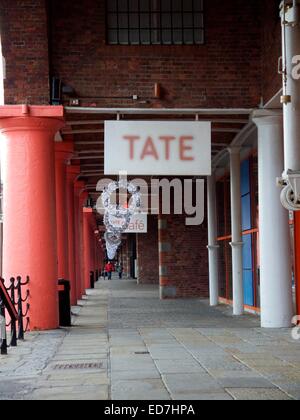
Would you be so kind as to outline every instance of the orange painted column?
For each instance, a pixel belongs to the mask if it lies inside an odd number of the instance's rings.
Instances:
[[[68,160],[73,156],[73,144],[70,142],[60,142],[55,144],[55,168],[56,190],[56,205],[57,227],[57,240],[58,262],[58,278],[69,280],[68,240],[68,219],[67,196],[67,166]]]
[[[49,106],[39,107],[22,105],[24,106],[0,106],[1,155],[3,187],[3,275],[5,279],[19,275],[23,277],[30,276],[30,309],[29,313],[31,330],[46,330],[58,328],[58,304],[56,226],[55,191],[54,134],[64,125],[63,118],[64,113],[63,107],[55,106]]]
[[[92,227],[93,217],[94,217],[92,208],[83,208],[83,264],[84,286],[85,290],[90,288],[90,271],[93,270],[93,261],[94,257],[93,254]]]
[[[90,236],[91,252],[91,271],[95,272],[95,265],[96,267],[95,258],[96,253],[95,250],[95,236],[93,226],[93,220],[91,220]]]
[[[98,229],[96,229],[95,238],[95,265],[96,265],[95,269],[99,271],[100,269],[100,252],[101,254],[99,239],[100,241],[100,237]]]
[[[295,212],[294,215],[294,225],[295,247],[295,274],[296,292],[297,314],[300,315],[300,212]]]
[[[76,270],[76,266],[75,261],[77,257],[76,251],[75,222],[75,194],[74,183],[76,179],[80,172],[80,165],[67,166],[67,199],[68,221],[68,250],[69,272],[69,278],[71,285],[71,305],[76,305],[77,301],[77,291]]]
[[[95,217],[93,217],[92,224],[92,235],[91,239],[92,241],[93,259],[93,271],[95,272],[97,268],[97,251],[96,234],[96,228]]]
[[[86,202],[88,198],[88,193],[87,191],[83,191],[80,195],[79,200],[79,209],[80,237],[80,253],[81,275],[81,296],[85,295],[86,289],[85,284],[85,280],[84,249],[84,217],[83,210],[85,206]]]
[[[84,292],[83,281],[83,264],[82,262],[83,258],[82,254],[83,246],[82,248],[83,220],[82,212],[83,202],[87,198],[87,194],[84,190],[86,184],[82,181],[75,181],[74,186],[74,200],[75,222],[75,260],[76,278],[76,282],[77,298],[79,301],[82,297]]]

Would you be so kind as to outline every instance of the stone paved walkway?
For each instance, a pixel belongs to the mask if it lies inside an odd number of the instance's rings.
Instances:
[[[197,300],[159,301],[157,286],[137,286],[134,281],[99,282],[96,290],[88,292],[88,297],[74,309],[74,328],[43,333],[27,334],[26,341],[14,349],[10,349],[7,357],[0,356],[0,399],[17,399],[40,400],[47,399],[142,400],[153,400],[192,399],[197,400],[264,399],[271,400],[300,399],[300,342],[292,339],[290,330],[261,330],[257,317],[249,316],[234,318],[230,315],[230,309],[224,306],[214,309],[209,308],[207,302]]]

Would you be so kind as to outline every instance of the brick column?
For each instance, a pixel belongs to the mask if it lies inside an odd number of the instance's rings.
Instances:
[[[170,216],[159,216],[159,263],[160,293],[161,299],[176,298],[206,298],[209,296],[208,267],[208,258],[206,246],[207,236],[207,227],[206,223],[200,226],[185,226],[185,215],[172,215]]]
[[[166,216],[159,216],[158,222],[159,252],[159,274],[160,296],[161,299],[174,298],[176,297],[177,291],[176,287],[174,283],[170,277],[170,265],[172,261],[172,246],[169,241],[168,228],[168,220]]]
[[[158,220],[156,216],[148,216],[148,232],[145,234],[137,234],[137,248],[138,270],[138,284],[159,284],[159,268],[158,235]]]
[[[129,278],[130,278],[130,251],[129,242],[130,240],[128,235],[127,238],[124,242],[122,249],[122,261],[124,269],[124,277]]]

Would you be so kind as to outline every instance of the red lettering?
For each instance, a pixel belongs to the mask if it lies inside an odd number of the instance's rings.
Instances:
[[[156,149],[152,138],[150,137],[148,137],[144,147],[143,151],[141,155],[141,160],[144,160],[146,156],[152,156],[154,159],[159,160],[159,157]]]
[[[186,145],[188,144],[186,143],[194,140],[194,137],[190,136],[181,136],[179,142],[180,140],[180,160],[185,161],[193,161],[195,158],[191,156],[186,156],[186,152],[194,150],[192,149],[194,148],[190,145]]]
[[[129,154],[130,156],[130,160],[134,160],[134,145],[136,141],[140,140],[140,136],[123,136],[124,141],[125,140],[128,140],[130,144],[130,150]]]
[[[166,160],[170,160],[170,145],[172,141],[176,140],[177,139],[173,136],[161,136],[159,139],[164,142],[165,142],[165,158]]]

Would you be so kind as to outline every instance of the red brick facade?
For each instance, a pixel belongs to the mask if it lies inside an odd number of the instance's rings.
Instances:
[[[148,230],[147,234],[137,234],[137,255],[139,272],[138,273],[138,284],[159,284],[159,263],[158,240],[158,218],[154,216],[148,216]]]
[[[14,0],[0,0],[3,53],[7,62],[6,103],[28,102],[38,104],[47,104],[49,100],[48,74],[58,77],[73,87],[79,97],[95,97],[82,100],[82,104],[96,104],[100,106],[141,106],[140,102],[121,98],[138,94],[141,101],[149,100],[148,106],[191,107],[254,107],[259,104],[261,96],[261,84],[262,38],[261,23],[262,19],[261,0],[238,0],[222,2],[215,0],[206,1],[205,14],[205,44],[201,46],[145,46],[141,47],[107,46],[105,40],[105,13],[104,0],[93,0],[81,1],[75,0],[53,1],[35,0],[28,1]],[[154,83],[160,83],[162,87],[162,100],[153,100]],[[49,60],[48,55],[47,23],[45,3],[49,5],[49,35],[50,39]],[[273,15],[277,15],[277,6],[271,7]]]
[[[2,52],[6,62],[6,79],[4,84],[6,104],[20,104],[25,103],[37,105],[42,104],[49,105],[49,67],[48,44],[46,4],[44,0],[0,0],[0,24],[1,32]]]
[[[111,97],[127,97],[137,93],[142,101],[153,97],[155,82],[161,83],[163,93],[163,101],[150,100],[150,104],[157,106],[180,107],[250,107],[259,105],[261,93],[260,88],[261,36],[260,27],[257,23],[260,0],[240,0],[221,2],[217,0],[206,1],[205,22],[206,28],[205,45],[192,47],[144,46],[145,47],[108,46],[105,42],[105,14],[104,1],[88,0],[83,2],[67,0],[62,1],[52,0],[52,61],[54,73],[74,88],[79,96],[104,97],[108,98],[84,100],[83,103],[96,103],[100,106],[138,106],[133,100],[115,99]]]

